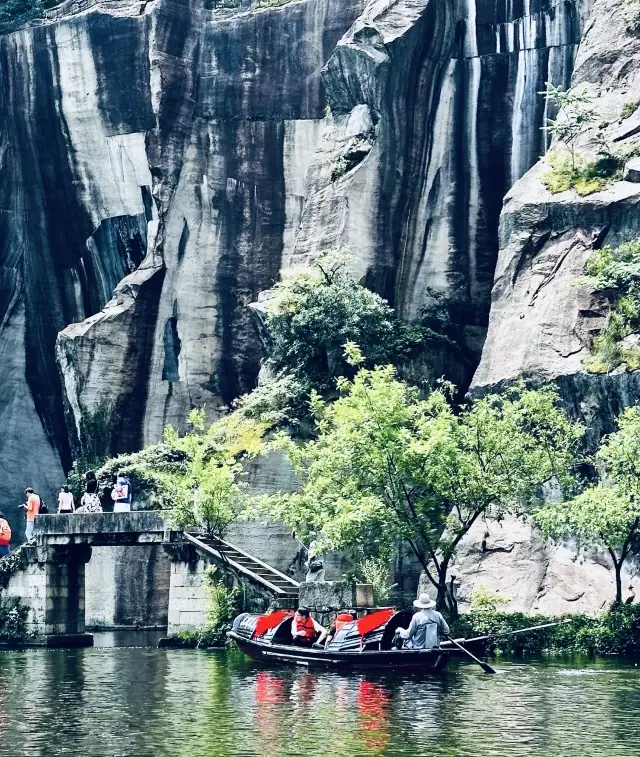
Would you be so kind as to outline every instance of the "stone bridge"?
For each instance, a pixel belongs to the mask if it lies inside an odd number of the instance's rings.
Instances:
[[[242,587],[244,610],[263,610],[270,604],[292,606],[297,599],[298,583],[256,558],[224,541],[218,540],[214,542],[169,528],[161,514],[149,511],[136,511],[129,513],[109,513],[62,515],[42,515],[36,519],[34,540],[21,548],[22,567],[11,576],[3,593],[5,597],[17,597],[29,606],[28,629],[35,643],[50,646],[91,646],[94,638],[85,631],[85,566],[90,561],[93,547],[145,545],[162,544],[171,561],[168,616],[168,631],[170,635],[186,630],[200,630],[206,625],[208,598],[206,571],[209,564],[215,564],[233,583]]]

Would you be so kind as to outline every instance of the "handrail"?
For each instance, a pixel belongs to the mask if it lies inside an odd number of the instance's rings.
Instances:
[[[289,594],[284,589],[273,584],[266,579],[231,559],[218,549],[203,542],[187,532],[184,533],[185,538],[200,550],[212,554],[219,559],[227,562],[235,569],[248,576],[253,580],[267,587],[272,591],[279,595],[285,595]]]
[[[294,579],[282,573],[272,566],[269,565],[253,555],[250,554],[238,547],[225,540],[216,537],[216,540],[227,547],[236,551],[245,557],[252,560],[254,562],[267,569],[272,573],[292,584],[296,588],[300,588],[300,583]]]

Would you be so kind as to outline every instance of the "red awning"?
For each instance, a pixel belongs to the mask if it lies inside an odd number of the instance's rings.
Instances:
[[[386,624],[395,613],[395,609],[384,609],[376,611],[361,618],[357,622],[357,626],[358,632],[361,637],[377,628]]]
[[[269,630],[277,626],[287,617],[294,614],[288,610],[277,610],[276,612],[261,616],[257,619],[255,629],[253,634],[253,638],[259,637],[265,634]]]

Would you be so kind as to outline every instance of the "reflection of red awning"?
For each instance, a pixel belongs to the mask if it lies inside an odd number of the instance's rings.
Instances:
[[[253,638],[259,637],[265,634],[269,630],[277,626],[287,617],[294,614],[288,610],[277,610],[276,612],[261,616],[257,619],[255,629],[253,634]]]
[[[379,627],[387,623],[395,613],[395,609],[385,609],[376,611],[361,618],[357,622],[357,626],[358,632],[361,637]]]

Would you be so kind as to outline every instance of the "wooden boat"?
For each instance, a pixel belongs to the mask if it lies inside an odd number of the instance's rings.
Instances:
[[[272,664],[293,664],[301,666],[365,670],[381,669],[392,670],[437,671],[444,669],[452,656],[459,655],[458,651],[445,642],[440,648],[429,650],[393,649],[393,640],[397,627],[408,627],[412,612],[397,612],[392,609],[380,609],[348,624],[338,631],[326,649],[317,649],[290,644],[293,612],[282,610],[262,616],[245,613],[237,617],[229,634],[243,652],[253,659]]]

